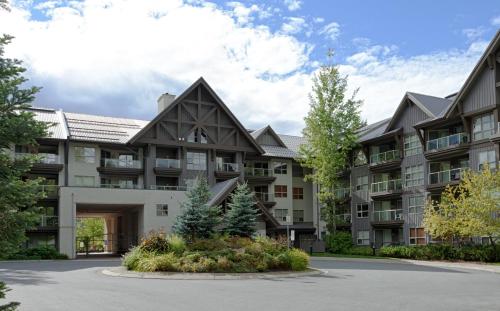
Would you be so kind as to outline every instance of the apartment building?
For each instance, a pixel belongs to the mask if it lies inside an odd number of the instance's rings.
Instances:
[[[77,254],[76,221],[79,217],[103,217],[106,222],[106,251],[120,252],[137,243],[138,239],[151,230],[161,229],[170,232],[188,188],[198,176],[206,177],[211,187],[212,197],[209,204],[220,205],[225,211],[227,198],[239,182],[246,181],[255,193],[261,215],[258,221],[258,234],[275,235],[285,233],[286,225],[295,230],[297,247],[317,238],[322,239],[326,233],[325,223],[321,220],[316,185],[303,181],[304,169],[295,161],[299,147],[307,142],[301,137],[278,134],[269,126],[251,132],[243,126],[202,77],[179,96],[164,94],[158,99],[158,115],[150,121],[73,113],[50,109],[33,108],[36,118],[53,124],[48,137],[40,138],[37,149],[13,145],[12,156],[21,157],[26,153],[38,153],[42,160],[32,168],[28,178],[40,176],[47,180],[42,188],[48,195],[41,203],[44,213],[37,228],[30,231],[28,246],[52,244],[72,258]],[[422,228],[422,215],[425,199],[438,200],[445,185],[458,183],[465,169],[477,170],[487,161],[494,168],[499,162],[500,50],[500,31],[493,40],[458,93],[443,98],[407,92],[391,118],[363,127],[359,133],[359,147],[354,150],[348,167],[338,174],[342,184],[335,190],[337,205],[337,229],[351,231],[354,243],[359,245],[424,244],[431,241]]]

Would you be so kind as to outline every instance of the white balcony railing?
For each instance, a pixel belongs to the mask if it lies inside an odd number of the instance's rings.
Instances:
[[[255,195],[260,201],[265,202],[274,202],[274,195],[273,193],[261,192],[255,192]]]
[[[37,224],[40,227],[57,227],[58,225],[58,216],[42,215],[41,215]]]
[[[258,168],[246,167],[245,170],[245,176],[250,177],[268,177],[273,176],[273,173],[271,169],[265,168]]]
[[[136,184],[122,183],[111,183],[109,184],[100,184],[99,186],[100,188],[119,189],[142,189],[142,186]]]
[[[59,155],[50,153],[40,153],[36,154],[28,153],[16,153],[15,156],[16,159],[21,159],[25,157],[32,156],[38,156],[39,158],[37,162],[37,163],[46,164],[61,164],[60,160]]]
[[[402,190],[402,180],[400,179],[395,179],[393,180],[389,180],[380,182],[372,183],[371,186],[371,192],[373,193],[391,191]]]
[[[185,191],[187,190],[187,186],[183,186],[167,185],[151,185],[150,188],[152,190],[172,191]]]
[[[180,169],[181,167],[181,160],[177,159],[169,159],[157,158],[156,161],[156,167],[160,168],[175,169]]]
[[[225,162],[227,163],[217,163],[217,165],[216,170],[222,172],[239,172],[239,165],[236,163],[229,163]]]
[[[104,167],[109,168],[126,168],[141,169],[142,167],[142,162],[138,160],[121,159],[109,158],[104,158],[103,161]]]
[[[373,165],[379,164],[400,159],[400,154],[399,150],[390,150],[388,151],[371,155],[370,158],[370,164]]]
[[[447,148],[453,146],[457,146],[461,144],[468,143],[469,141],[469,135],[466,133],[459,133],[455,134],[439,138],[430,140],[427,143],[427,149],[428,151],[439,150]]]
[[[454,181],[458,181],[462,178],[463,174],[468,167],[461,167],[463,168],[458,168],[447,170],[429,173],[429,184],[438,184],[450,182]]]
[[[403,210],[401,209],[390,209],[392,210],[374,211],[373,216],[373,221],[378,221],[376,222],[383,221],[397,221],[402,220]]]

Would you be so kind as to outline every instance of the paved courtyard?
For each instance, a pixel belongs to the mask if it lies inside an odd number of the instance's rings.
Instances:
[[[0,279],[8,284],[13,290],[7,294],[9,299],[21,302],[21,310],[171,310],[175,311],[192,310],[274,310],[441,310],[500,310],[500,274],[490,272],[460,269],[428,267],[387,260],[336,259],[317,258],[312,260],[312,266],[327,270],[327,274],[322,276],[260,280],[219,280],[215,281],[135,279],[105,276],[101,273],[102,269],[119,265],[119,260],[113,259],[31,262],[0,262]]]

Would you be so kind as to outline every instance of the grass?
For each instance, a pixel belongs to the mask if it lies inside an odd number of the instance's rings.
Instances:
[[[328,253],[314,253],[313,252],[312,257],[327,257],[346,258],[356,258],[375,259],[389,259],[391,258],[379,256],[363,255],[340,254]]]

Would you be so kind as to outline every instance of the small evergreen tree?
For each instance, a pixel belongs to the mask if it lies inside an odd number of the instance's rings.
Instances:
[[[239,184],[235,191],[230,195],[231,201],[228,205],[229,209],[225,218],[225,232],[231,235],[250,237],[256,232],[256,219],[259,214],[255,206],[254,194],[251,192],[246,183],[242,184]]]
[[[11,302],[5,305],[0,305],[0,311],[12,311],[17,310],[17,307],[21,304],[18,302]],[[2,282],[0,282],[0,299],[4,299],[6,295],[6,292],[10,290],[10,289],[6,287],[6,285]]]
[[[221,223],[220,214],[220,209],[219,205],[214,207],[207,205],[211,195],[208,184],[205,178],[197,178],[194,187],[187,192],[187,200],[181,203],[182,214],[177,217],[176,222],[173,227],[174,232],[192,241],[198,238],[208,238],[216,231],[216,227]]]

